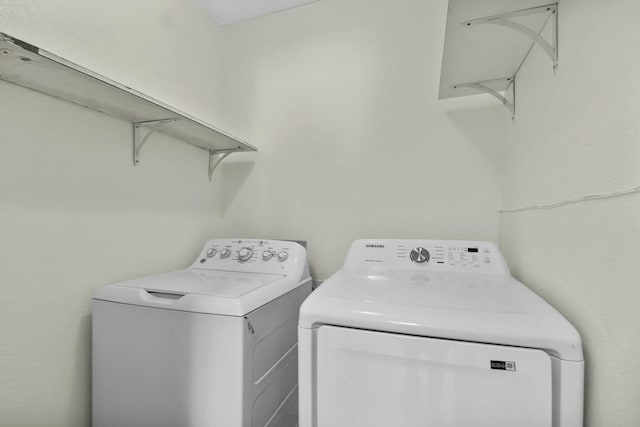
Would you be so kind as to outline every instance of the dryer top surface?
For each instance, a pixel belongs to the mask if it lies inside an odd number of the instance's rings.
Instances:
[[[448,263],[434,264],[432,269],[425,263],[411,262],[408,248],[404,255],[392,254],[392,262],[381,256],[377,265],[389,265],[389,267],[378,267],[366,262],[371,256],[361,257],[362,247],[377,245],[391,246],[394,253],[399,241],[392,241],[391,245],[383,241],[357,241],[352,247],[344,267],[321,285],[302,305],[299,324],[300,328],[314,328],[331,325],[412,335],[543,349],[553,356],[568,360],[583,360],[580,336],[572,325],[549,304],[521,283],[509,275],[501,255],[494,245],[478,242],[473,246],[466,242],[461,247],[490,247],[493,266],[486,271],[471,262],[458,266],[451,264],[447,255],[440,256]],[[430,247],[429,241],[411,241],[406,247]],[[374,246],[371,250],[385,250]],[[449,246],[459,247],[457,243]]]

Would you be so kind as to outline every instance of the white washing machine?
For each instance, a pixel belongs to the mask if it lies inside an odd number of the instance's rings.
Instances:
[[[299,323],[299,359],[300,427],[583,427],[583,356],[580,336],[572,325],[552,307],[511,276],[503,257],[495,245],[484,242],[416,240],[359,240],[352,245],[343,268],[318,288],[302,305]]]
[[[187,269],[106,286],[96,293],[93,300],[93,427],[293,427],[297,425],[297,323],[299,307],[312,289],[305,248],[296,243],[284,241],[222,239],[209,241],[195,263]]]

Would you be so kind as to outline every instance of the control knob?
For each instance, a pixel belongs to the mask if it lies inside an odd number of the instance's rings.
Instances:
[[[238,259],[243,262],[249,260],[253,254],[253,252],[251,248],[243,247],[238,252]]]
[[[227,258],[231,253],[231,251],[227,248],[226,248],[221,251],[220,256],[222,258]]]
[[[412,262],[419,263],[424,263],[429,261],[430,257],[429,251],[427,249],[420,247],[418,247],[413,249],[410,253],[410,258]]]
[[[273,252],[269,251],[265,251],[262,253],[262,257],[264,261],[268,261],[269,260],[273,257]]]
[[[216,255],[217,251],[215,248],[209,248],[207,251],[206,255],[210,258]]]
[[[277,256],[279,261],[285,261],[288,257],[288,253],[285,251],[280,251]]]

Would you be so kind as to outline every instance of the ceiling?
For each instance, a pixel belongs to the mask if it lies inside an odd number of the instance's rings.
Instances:
[[[318,0],[198,0],[215,20],[221,25],[228,25],[265,15],[303,5],[317,1]]]

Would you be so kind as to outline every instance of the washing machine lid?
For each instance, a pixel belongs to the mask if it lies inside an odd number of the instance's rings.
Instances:
[[[193,268],[145,277],[125,282],[104,286],[94,295],[94,299],[156,308],[224,315],[243,316],[291,290],[298,285],[295,280],[284,275],[209,270]]]
[[[580,336],[572,325],[556,310],[521,283],[508,275],[445,272],[437,273],[420,270],[350,269],[345,268],[334,275],[317,289],[302,305],[299,323],[300,328],[317,328],[323,325],[343,326],[368,330],[392,332],[409,335],[441,338],[542,349],[561,359],[579,361],[583,360]]]

